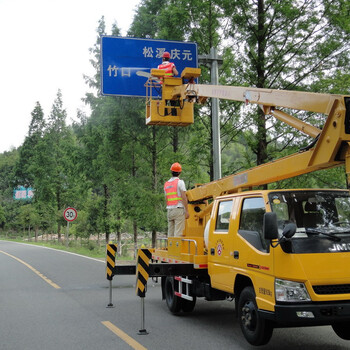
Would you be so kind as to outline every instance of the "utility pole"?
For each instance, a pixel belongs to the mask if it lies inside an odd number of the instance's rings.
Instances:
[[[213,162],[213,174],[214,180],[218,180],[222,177],[221,172],[221,156],[220,133],[219,102],[218,98],[212,98],[211,112],[212,116],[212,134]],[[198,55],[200,63],[209,65],[211,74],[211,85],[218,85],[218,68],[220,63],[221,65],[223,61],[221,56],[218,57],[216,48],[212,47],[209,55]]]

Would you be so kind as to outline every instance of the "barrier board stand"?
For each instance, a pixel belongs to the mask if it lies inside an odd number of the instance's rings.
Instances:
[[[115,258],[117,247],[117,245],[113,244],[107,244],[107,255],[106,259],[107,267],[106,272],[107,278],[109,281],[109,304],[108,302],[107,308],[114,308],[114,306],[112,302],[112,285],[113,273],[113,269],[115,266]]]
[[[138,333],[140,335],[145,335],[149,334],[145,328],[145,312],[144,301],[145,297],[140,297],[141,301],[141,328]]]
[[[112,302],[112,280],[110,280],[109,283],[109,302],[106,308],[113,308],[115,307]]]
[[[147,282],[149,275],[149,263],[152,255],[149,249],[142,249],[142,248],[138,250],[137,264],[136,277],[137,275],[136,288],[136,294],[140,297],[141,301],[141,328],[138,333],[140,335],[145,335],[149,334],[145,328],[145,310],[144,301],[147,289]]]

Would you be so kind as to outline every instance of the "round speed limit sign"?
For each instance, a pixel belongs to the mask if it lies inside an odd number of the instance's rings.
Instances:
[[[74,221],[77,217],[77,210],[75,208],[69,207],[65,209],[64,213],[64,217],[66,221],[70,222]]]

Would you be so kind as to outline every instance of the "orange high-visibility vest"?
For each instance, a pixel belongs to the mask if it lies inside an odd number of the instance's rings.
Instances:
[[[158,69],[162,69],[165,70],[165,76],[169,76],[172,77],[173,75],[173,68],[175,65],[175,64],[171,62],[169,62],[162,64],[158,65]]]
[[[177,191],[179,178],[178,178],[174,180],[170,182],[171,181],[167,181],[164,185],[164,189],[166,197],[167,202],[167,206],[174,206],[178,204],[182,199],[182,197],[178,197],[178,195]]]

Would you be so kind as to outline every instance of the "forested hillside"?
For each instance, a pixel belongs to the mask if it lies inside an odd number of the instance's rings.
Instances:
[[[100,96],[100,35],[119,35],[119,27],[106,28],[103,17],[98,24],[95,43],[91,43],[91,63],[96,71],[95,75],[85,77],[86,85],[95,92],[82,97],[92,110],[90,116],[77,111],[76,122],[69,126],[63,98],[64,92],[59,91],[48,116],[44,114],[39,100],[33,108],[31,123],[24,142],[19,148],[0,154],[0,215],[1,229],[6,232],[56,233],[59,240],[65,231],[64,209],[70,205],[78,210],[78,219],[71,227],[71,235],[83,237],[100,234],[108,241],[111,233],[116,233],[118,239],[123,231],[133,235],[136,245],[138,233],[148,232],[154,245],[157,234],[166,231],[166,219],[163,184],[168,179],[170,163],[179,162],[183,165],[183,178],[188,189],[195,184],[211,181],[213,172],[210,103],[195,109],[195,124],[184,128],[145,125],[145,101],[141,98]],[[216,47],[223,60],[220,70],[220,84],[344,94],[350,94],[350,4],[344,0],[142,0],[137,10],[128,34],[133,37],[197,42],[199,55],[209,54],[211,47]],[[222,174],[227,175],[297,151],[312,142],[310,138],[266,116],[258,108],[221,100],[220,105],[222,160]],[[287,180],[269,186],[274,187],[346,187],[344,169],[340,167]],[[13,190],[18,186],[32,187],[35,191],[34,198],[26,201],[13,199]],[[320,127],[324,124],[325,116],[291,111],[294,116]],[[210,83],[208,67],[202,66],[201,84]]]

